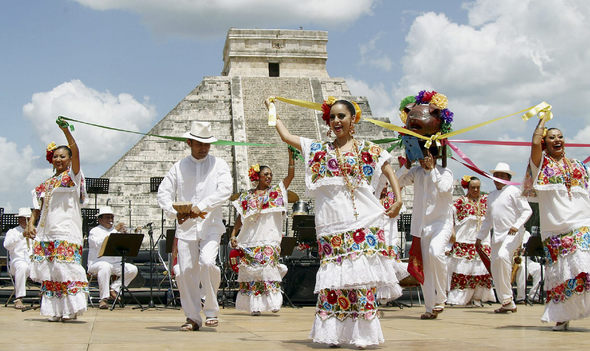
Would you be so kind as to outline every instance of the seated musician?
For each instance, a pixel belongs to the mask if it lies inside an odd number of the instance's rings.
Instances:
[[[31,208],[20,208],[17,216],[18,226],[9,230],[6,234],[4,246],[8,251],[10,257],[9,272],[14,278],[15,292],[14,309],[25,309],[22,299],[26,294],[26,281],[29,276],[31,260],[30,257],[32,253],[32,243],[26,242],[30,239],[24,237],[23,233],[26,226],[27,222],[31,215]]]
[[[99,287],[99,294],[100,296],[99,309],[108,309],[108,298],[115,299],[118,291],[121,287],[121,257],[111,256],[106,256],[98,257],[98,254],[104,242],[111,233],[122,232],[127,232],[122,222],[114,226],[114,215],[111,207],[108,206],[99,208],[98,219],[99,225],[93,228],[90,232],[88,238],[89,249],[88,262],[88,272],[97,276]],[[137,266],[126,262],[125,267],[125,286],[128,286],[138,273]],[[112,275],[117,276],[116,280],[110,283],[110,279]]]

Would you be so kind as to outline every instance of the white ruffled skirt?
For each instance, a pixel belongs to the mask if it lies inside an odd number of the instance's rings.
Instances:
[[[590,316],[590,253],[589,249],[590,239],[590,233],[586,232],[582,236],[568,235],[572,239],[565,249],[563,245],[565,241],[563,234],[551,238],[561,237],[562,246],[558,246],[554,253],[553,258],[548,253],[545,269],[545,278],[544,287],[546,291],[547,297],[544,313],[541,319],[544,322],[564,322],[577,319],[581,319]],[[546,252],[550,251],[545,246]]]
[[[318,295],[315,320],[310,335],[314,342],[332,344],[350,344],[361,347],[378,344],[384,342],[380,324],[377,314],[377,290],[385,291],[396,298],[402,295],[402,291],[396,276],[396,272],[383,237],[381,228],[362,228],[358,230],[318,237],[318,248],[321,258],[321,263],[316,276],[315,291]]]
[[[236,309],[251,312],[277,311],[281,308],[283,301],[280,284],[288,269],[284,264],[278,263],[278,253],[281,249],[274,243],[266,246],[273,248],[273,254],[269,255],[264,255],[264,245],[261,250],[255,250],[255,248],[247,248],[244,250],[246,259],[242,259],[239,267],[239,271],[237,280],[240,286],[236,299]]]
[[[41,291],[42,297],[40,314],[45,316],[73,318],[82,314],[87,309],[88,287],[86,272],[81,264],[81,246],[61,240],[39,242],[35,241],[33,245],[33,255],[30,275],[33,280],[42,284]]]
[[[447,303],[453,305],[466,305],[475,300],[483,302],[495,302],[496,300],[492,286],[492,277],[479,257],[468,259],[460,257],[456,257],[452,255],[449,264],[449,292],[447,296]]]

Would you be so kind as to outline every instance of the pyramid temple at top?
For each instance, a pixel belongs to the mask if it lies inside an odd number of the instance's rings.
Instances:
[[[274,144],[270,147],[222,146],[213,144],[210,153],[227,161],[232,171],[234,193],[252,188],[247,175],[249,166],[256,163],[271,166],[274,176],[273,184],[280,181],[287,175],[288,152],[286,144],[281,141],[274,127],[268,127],[267,114],[263,101],[270,96],[280,96],[308,101],[321,102],[329,96],[357,101],[363,112],[363,117],[379,118],[372,115],[369,103],[365,97],[352,96],[344,78],[330,78],[326,69],[328,32],[323,31],[289,30],[229,29],[223,52],[224,67],[220,76],[206,77],[163,118],[150,130],[149,134],[180,136],[190,129],[191,121],[211,121],[214,135],[221,140]],[[161,211],[156,200],[156,193],[150,191],[150,178],[165,176],[173,163],[191,153],[185,142],[173,141],[149,136],[145,136],[126,152],[102,177],[110,179],[109,194],[98,195],[99,206],[109,202],[118,218],[134,227],[153,221],[156,233],[160,232]],[[310,138],[327,140],[327,127],[321,117],[321,112],[278,102],[276,111],[291,133]],[[372,140],[392,136],[391,132],[367,122],[361,122],[356,129],[356,138]],[[311,201],[305,194],[303,162],[297,160],[295,178],[290,187],[303,201]],[[230,224],[234,222],[234,214],[228,202],[224,210],[225,218]],[[164,228],[174,228],[174,222],[166,218]],[[411,199],[411,189],[405,189],[404,199]]]

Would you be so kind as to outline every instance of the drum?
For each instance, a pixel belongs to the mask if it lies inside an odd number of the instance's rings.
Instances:
[[[311,207],[307,202],[301,201],[299,201],[294,203],[292,208],[293,212],[292,214],[293,216],[302,215],[307,215],[310,213]]]

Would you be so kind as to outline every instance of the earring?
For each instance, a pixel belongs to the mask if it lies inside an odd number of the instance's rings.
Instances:
[[[355,130],[354,127],[351,126],[350,130],[349,131],[349,135],[353,136],[355,134]]]
[[[330,129],[328,129],[327,134],[326,132],[327,137],[332,137],[332,130]]]

